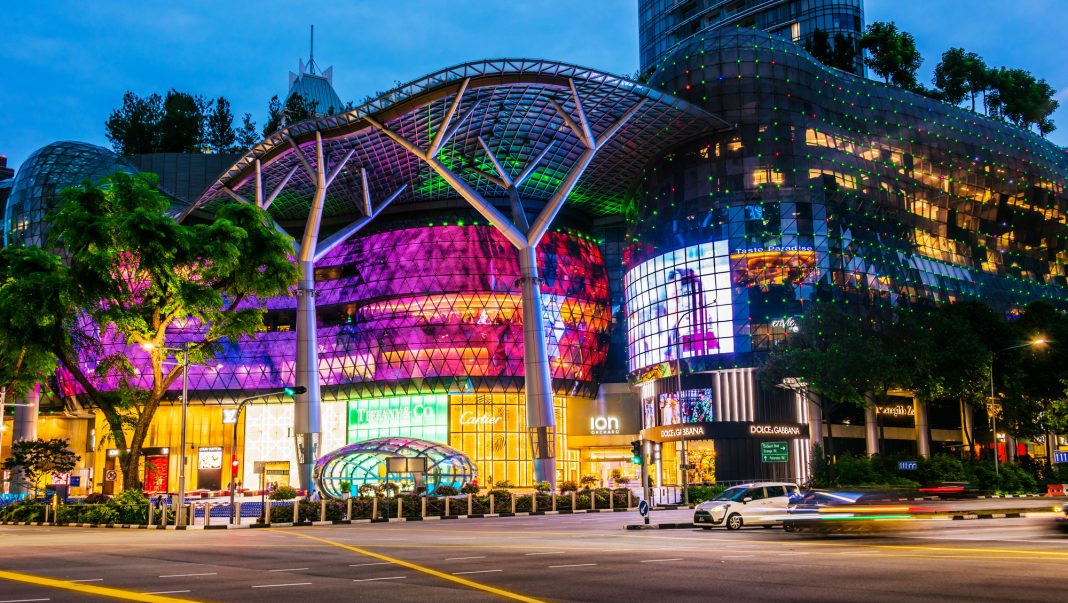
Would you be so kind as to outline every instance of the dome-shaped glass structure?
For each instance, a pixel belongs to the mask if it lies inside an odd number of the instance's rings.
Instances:
[[[412,474],[387,474],[387,458],[427,458],[427,471],[423,482],[430,494],[440,485],[448,484],[458,488],[477,477],[477,469],[469,457],[457,450],[445,445],[413,438],[388,437],[367,440],[346,446],[322,456],[315,465],[313,476],[316,486],[323,494],[335,498],[341,498],[340,482],[349,482],[354,490],[364,484],[372,484],[388,481],[412,481]]]
[[[87,179],[94,182],[103,177],[121,171],[133,174],[138,172],[137,168],[124,158],[105,148],[83,142],[61,141],[46,146],[33,153],[20,168],[16,176],[6,205],[3,226],[4,246],[21,244],[42,246],[46,241],[48,225],[44,218],[56,210],[60,191]]]

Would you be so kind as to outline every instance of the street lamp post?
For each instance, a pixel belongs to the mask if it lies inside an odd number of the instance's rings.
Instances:
[[[302,386],[296,386],[294,387],[287,387],[279,391],[274,391],[245,398],[240,400],[238,404],[237,411],[234,418],[234,422],[231,452],[231,467],[235,467],[234,463],[237,458],[237,440],[240,415],[245,406],[250,402],[256,400],[281,395],[293,396],[304,393],[308,390]],[[233,523],[235,518],[236,476],[232,470],[230,489],[230,522]]]
[[[150,352],[156,349],[167,352],[183,352],[182,363],[183,370],[182,377],[181,420],[178,490],[175,508],[176,512],[176,526],[185,526],[184,506],[186,482],[185,477],[187,434],[188,386],[189,358],[190,342],[185,342],[182,348],[175,348],[159,346],[149,343],[141,347]]]
[[[1009,347],[999,350],[992,350],[990,356],[990,416],[992,423],[992,441],[994,456],[995,475],[999,475],[999,468],[998,439],[996,419],[996,399],[994,385],[994,363],[996,355],[1003,352],[1038,345],[1042,345],[1046,343],[1046,339],[1037,339],[1027,343]]]
[[[675,332],[677,353],[676,354],[677,402],[679,406],[680,419],[685,423],[685,419],[682,414],[683,410],[681,373],[682,367],[681,361],[682,351],[681,337],[679,333],[679,326],[683,317],[693,313],[694,308],[689,308],[679,314],[676,320],[674,331]],[[688,463],[686,441],[684,434],[681,439],[681,456],[682,474],[683,504],[689,505],[688,486]]]

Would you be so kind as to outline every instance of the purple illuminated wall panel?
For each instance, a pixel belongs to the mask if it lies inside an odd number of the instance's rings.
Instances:
[[[377,233],[349,240],[317,264],[317,306],[319,310],[320,375],[324,387],[360,384],[388,392],[390,384],[446,378],[507,378],[520,383],[523,376],[523,337],[516,251],[490,226],[438,226]],[[538,253],[552,374],[559,387],[594,385],[605,362],[610,320],[607,276],[599,248],[591,241],[555,232],[546,234]],[[276,388],[293,383],[295,332],[264,332],[245,341],[224,343],[212,365],[190,367],[190,388],[195,391],[250,390]],[[81,357],[89,369],[108,354],[123,353],[147,374],[147,353],[105,334],[97,351],[84,350]],[[268,299],[268,309],[285,310],[296,307],[293,298]],[[60,385],[68,395],[80,390],[69,376],[60,373]],[[180,347],[189,336],[179,331],[167,340],[170,346]],[[140,387],[148,386],[148,374],[135,375],[131,382]],[[117,386],[117,378],[98,376],[108,388]],[[170,388],[180,390],[180,381]]]

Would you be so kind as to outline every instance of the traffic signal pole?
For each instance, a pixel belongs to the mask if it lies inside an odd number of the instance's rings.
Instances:
[[[649,505],[649,512],[644,518],[645,526],[650,524],[649,515],[651,515],[652,508],[651,494],[649,481],[648,462],[651,453],[650,448],[650,444],[648,440],[641,440],[641,472],[642,478],[643,498]]]

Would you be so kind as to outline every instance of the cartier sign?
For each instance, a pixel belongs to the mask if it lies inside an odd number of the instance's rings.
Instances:
[[[463,425],[495,425],[501,421],[503,417],[497,416],[493,416],[486,414],[476,414],[470,411],[464,411],[460,417],[460,423]]]

